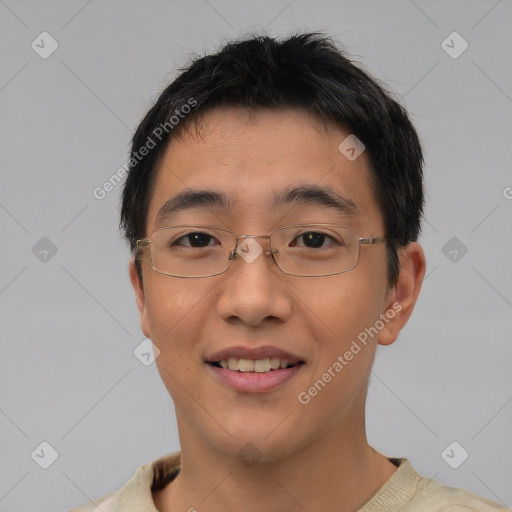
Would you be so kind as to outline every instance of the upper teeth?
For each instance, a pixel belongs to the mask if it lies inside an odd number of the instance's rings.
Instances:
[[[288,365],[288,360],[277,358],[268,358],[255,360],[247,359],[241,359],[232,357],[227,360],[221,360],[220,364],[223,368],[235,371],[248,372],[253,372],[263,373],[281,368],[286,368]]]

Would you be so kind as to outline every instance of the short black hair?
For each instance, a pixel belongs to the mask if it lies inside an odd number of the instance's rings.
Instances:
[[[123,189],[120,226],[133,251],[137,240],[145,237],[148,208],[159,160],[170,139],[177,136],[185,127],[205,113],[214,109],[233,106],[248,109],[273,109],[296,108],[313,115],[321,120],[350,130],[365,146],[370,165],[371,184],[385,223],[385,236],[391,239],[387,244],[389,287],[396,284],[399,271],[398,248],[418,239],[424,204],[423,181],[423,157],[419,138],[405,110],[387,90],[358,65],[352,62],[332,39],[320,33],[301,33],[281,40],[265,35],[248,36],[243,39],[226,43],[218,52],[197,58],[169,85],[165,88],[139,125],[133,137],[127,178]],[[137,261],[138,277],[142,279],[141,263]]]

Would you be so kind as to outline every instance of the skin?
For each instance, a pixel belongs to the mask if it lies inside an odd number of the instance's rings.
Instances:
[[[132,261],[130,275],[138,306],[142,330],[162,352],[155,362],[175,405],[182,456],[182,469],[176,479],[152,497],[160,512],[195,509],[213,512],[277,510],[355,511],[362,507],[396,471],[396,466],[368,445],[365,430],[365,404],[369,375],[377,344],[391,345],[412,314],[425,271],[425,258],[420,244],[412,243],[399,251],[401,269],[397,285],[388,288],[385,244],[361,246],[360,262],[352,272],[326,277],[306,278],[284,275],[267,256],[248,264],[239,257],[225,274],[201,279],[178,279],[153,272],[146,254],[143,258],[143,285],[139,280]],[[337,148],[350,132],[331,125],[325,126],[309,115],[295,110],[246,112],[235,108],[225,108],[204,114],[200,138],[193,129],[170,142],[161,160],[149,206],[146,236],[159,226],[155,220],[158,209],[172,196],[188,188],[220,190],[237,202],[231,210],[199,210],[180,213],[166,224],[211,224],[228,227],[237,234],[264,234],[286,224],[336,222],[356,228],[360,237],[385,236],[384,223],[369,182],[368,163],[365,154],[350,162]],[[267,393],[239,393],[213,378],[204,361],[207,354],[233,345],[260,346],[270,344],[298,354],[306,363],[293,380]],[[274,212],[269,209],[274,194],[293,184],[325,184],[353,200],[360,213],[350,218],[321,206],[286,206]],[[397,301],[402,309],[306,406],[297,401],[298,394],[308,389],[350,346],[359,333],[376,322]],[[250,441],[261,454],[257,464],[247,467],[236,455]]]

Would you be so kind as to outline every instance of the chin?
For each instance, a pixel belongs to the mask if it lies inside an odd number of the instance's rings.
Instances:
[[[257,422],[239,421],[225,429],[220,428],[214,432],[207,433],[203,431],[203,435],[208,436],[210,446],[224,455],[241,459],[247,458],[251,460],[257,459],[261,462],[278,460],[284,458],[308,444],[306,440],[301,441],[295,437],[297,431],[303,431],[303,429],[294,428],[289,422],[282,420],[287,415],[282,415],[278,418],[272,418],[272,421],[261,421]],[[227,425],[219,419],[222,426]]]

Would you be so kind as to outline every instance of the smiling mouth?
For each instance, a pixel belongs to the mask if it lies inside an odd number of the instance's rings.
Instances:
[[[305,361],[299,361],[291,365],[288,360],[275,357],[258,359],[247,359],[232,357],[226,360],[216,361],[207,363],[212,366],[235,372],[244,373],[266,373],[289,368],[297,366],[304,365]]]

